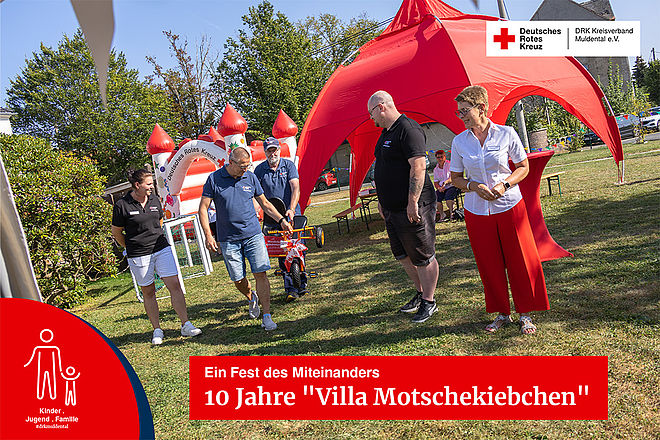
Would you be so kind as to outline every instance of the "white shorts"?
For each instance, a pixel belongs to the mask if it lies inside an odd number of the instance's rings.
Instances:
[[[154,283],[155,279],[154,273],[157,273],[161,278],[178,275],[175,259],[171,245],[159,251],[149,255],[137,257],[127,257],[128,263],[136,282],[140,286],[148,286]]]

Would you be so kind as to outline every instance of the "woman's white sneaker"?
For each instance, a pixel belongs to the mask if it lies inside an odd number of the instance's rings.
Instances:
[[[163,341],[164,334],[161,328],[156,328],[153,333],[152,340],[153,341],[151,341],[153,345],[161,345]]]
[[[262,325],[261,323],[262,328],[263,328],[268,331],[274,330],[277,328],[277,324],[273,322],[272,318],[270,314],[264,314],[262,320]]]
[[[182,327],[181,330],[181,335],[185,337],[197,336],[197,335],[201,334],[202,331],[198,328],[195,327],[190,321],[186,321]]]

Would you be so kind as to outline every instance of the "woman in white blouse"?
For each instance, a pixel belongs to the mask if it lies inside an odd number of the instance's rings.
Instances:
[[[484,289],[487,313],[499,313],[494,321],[486,327],[486,332],[495,332],[504,325],[511,323],[507,278],[510,286],[516,312],[520,314],[521,331],[525,335],[535,333],[537,329],[528,313],[532,311],[549,310],[549,305],[542,266],[527,215],[525,204],[517,184],[527,176],[529,169],[528,160],[520,139],[513,128],[495,124],[487,118],[488,106],[488,97],[486,89],[480,86],[471,86],[464,89],[455,99],[458,105],[457,116],[464,122],[466,130],[455,137],[452,143],[450,172],[453,184],[466,192],[464,203],[466,227]],[[511,173],[508,163],[511,159],[516,169]]]

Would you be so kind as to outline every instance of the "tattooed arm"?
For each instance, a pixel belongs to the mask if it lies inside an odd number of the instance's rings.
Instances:
[[[418,203],[422,190],[425,178],[426,168],[426,162],[424,156],[419,156],[408,159],[411,167],[410,171],[409,188],[407,210],[408,219],[412,222],[419,222],[421,218],[418,211]]]

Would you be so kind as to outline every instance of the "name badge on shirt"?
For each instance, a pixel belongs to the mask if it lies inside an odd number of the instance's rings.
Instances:
[[[129,215],[138,215],[139,213],[139,211],[129,211]]]
[[[494,145],[487,145],[486,150],[489,151],[496,151],[500,149],[500,146],[496,144],[492,144]]]
[[[158,211],[158,207],[151,206],[150,209],[150,211],[155,212],[153,211]]]

